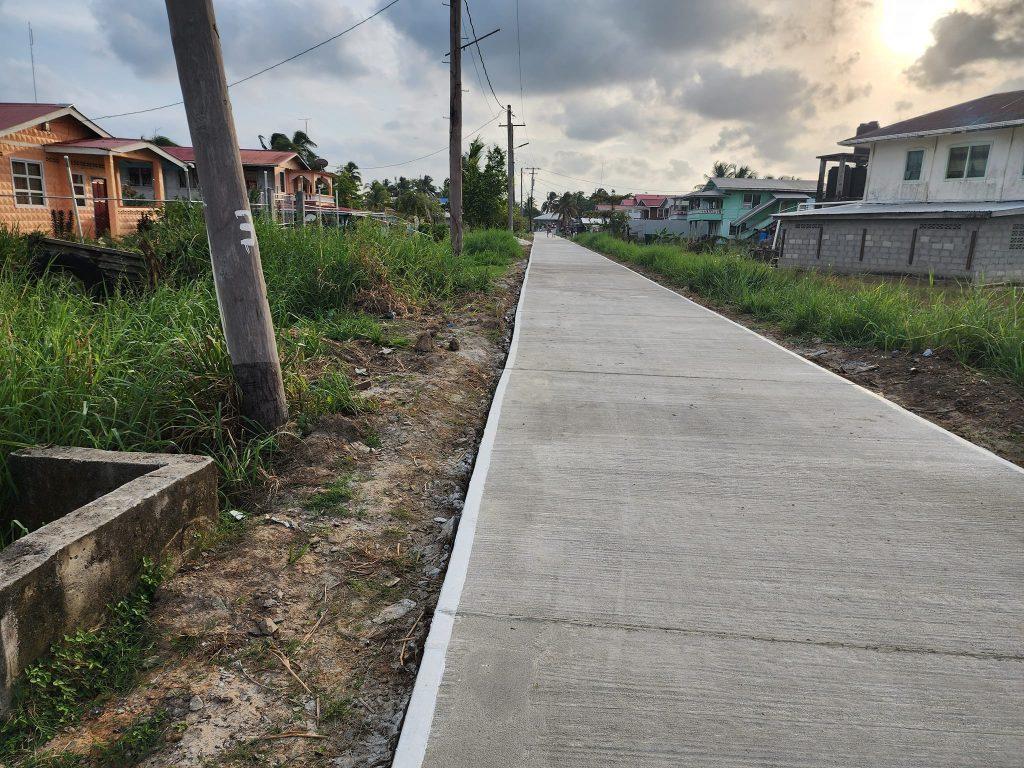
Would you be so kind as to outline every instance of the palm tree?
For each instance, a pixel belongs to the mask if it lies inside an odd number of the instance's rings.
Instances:
[[[155,134],[149,137],[141,136],[142,140],[146,141],[154,145],[161,147],[174,147],[179,146],[171,139],[165,135]]]
[[[371,184],[365,196],[365,203],[372,211],[383,211],[392,204],[392,199],[391,194],[388,189],[382,182],[375,180]]]
[[[729,163],[722,161],[714,161],[712,168],[711,175],[705,174],[705,178],[709,180],[715,178],[743,178],[754,179],[758,178],[757,172],[747,165],[742,165],[738,166],[734,163]]]
[[[579,218],[580,214],[580,210],[579,196],[570,192],[566,192],[554,202],[551,210],[559,215],[560,223],[562,230],[567,232],[573,220]]]
[[[313,149],[318,146],[304,131],[298,130],[290,138],[284,133],[276,132],[271,134],[268,142],[262,134],[258,137],[262,147],[266,149],[294,152],[308,165],[312,166],[315,161],[319,159]]]
[[[541,210],[546,213],[549,212],[554,212],[554,208],[557,203],[558,197],[557,192],[551,191],[542,205]]]

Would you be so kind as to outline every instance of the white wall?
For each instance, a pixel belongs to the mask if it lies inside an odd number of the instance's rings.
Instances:
[[[927,202],[1024,200],[1024,127],[952,134],[933,137],[874,142],[871,146],[871,157],[865,199],[878,202]],[[991,145],[985,178],[946,180],[945,175],[950,147],[986,143]],[[906,152],[919,148],[925,151],[920,181],[903,181]]]

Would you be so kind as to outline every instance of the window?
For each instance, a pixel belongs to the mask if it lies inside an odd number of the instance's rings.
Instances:
[[[744,193],[743,198],[743,208],[753,208],[759,206],[761,196],[757,193]]]
[[[279,174],[279,191],[283,192],[286,191],[285,174],[282,170]]]
[[[75,200],[75,204],[79,207],[84,207],[86,204],[85,179],[83,174],[73,172],[72,177],[73,192]]]
[[[985,178],[990,146],[986,144],[955,147],[950,148],[945,179],[976,178]]]
[[[24,205],[41,206],[45,205],[42,165],[36,162],[11,159],[12,174],[16,205]]]
[[[148,166],[131,166],[127,168],[127,184],[133,187],[149,187],[153,186],[152,168]]]
[[[924,150],[920,149],[907,151],[904,175],[904,181],[917,181],[921,179],[921,175],[923,163]]]

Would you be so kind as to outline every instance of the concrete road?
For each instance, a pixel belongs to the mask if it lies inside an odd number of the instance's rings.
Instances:
[[[456,544],[394,765],[403,768],[697,767],[712,768],[863,766],[867,767],[1024,766],[1024,472],[626,269],[563,239],[537,237],[509,362],[496,395]]]

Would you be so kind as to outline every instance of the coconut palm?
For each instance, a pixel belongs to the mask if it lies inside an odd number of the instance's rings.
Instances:
[[[580,217],[581,208],[579,195],[568,192],[564,192],[562,196],[557,199],[552,206],[551,211],[558,214],[562,231],[568,231],[573,221]]]
[[[391,194],[383,183],[375,180],[370,185],[364,197],[366,206],[375,211],[382,211],[391,206],[392,200]]]
[[[554,207],[557,203],[558,197],[557,192],[551,191],[544,202],[542,203],[541,210],[546,213],[550,212],[554,212]]]
[[[308,165],[312,166],[319,158],[313,150],[318,146],[304,131],[298,130],[290,137],[283,133],[277,132],[271,134],[268,142],[262,134],[258,137],[262,147],[270,150],[295,152]]]
[[[705,174],[705,178],[709,180],[715,178],[743,178],[754,179],[758,178],[757,172],[747,165],[742,165],[738,166],[734,163],[729,163],[722,161],[714,161],[712,168],[711,175]]]

